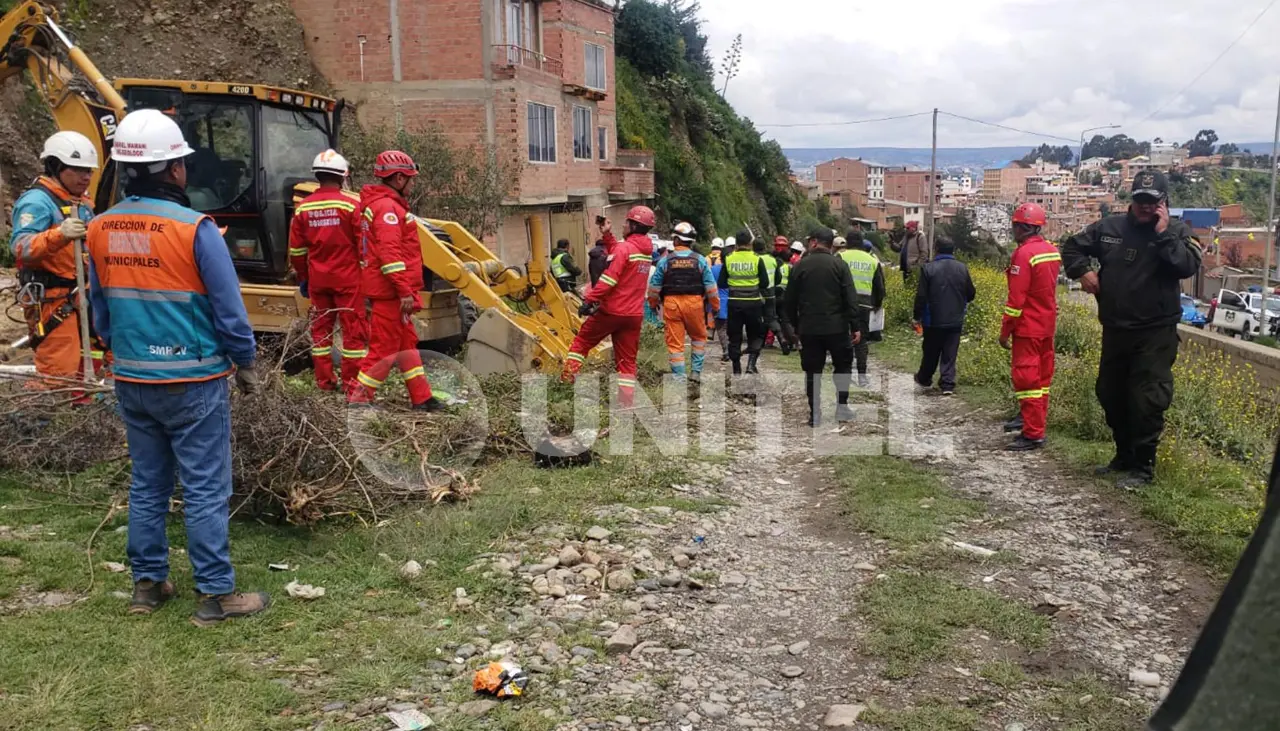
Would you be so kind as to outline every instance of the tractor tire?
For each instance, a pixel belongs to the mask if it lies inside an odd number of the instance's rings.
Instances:
[[[460,338],[465,343],[470,330],[474,325],[478,319],[480,313],[478,308],[474,302],[465,296],[459,295],[458,302],[459,317],[461,322],[461,331]]]

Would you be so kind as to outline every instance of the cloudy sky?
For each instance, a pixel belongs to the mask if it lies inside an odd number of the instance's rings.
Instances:
[[[787,147],[929,146],[929,117],[847,126],[764,128],[764,124],[832,122],[907,114],[938,108],[961,115],[1076,140],[1083,128],[1114,124],[1136,139],[1187,140],[1203,127],[1215,129],[1223,141],[1253,142],[1272,139],[1280,71],[1280,5],[1273,0],[1159,0],[1142,4],[1106,0],[700,0],[712,54],[717,63],[736,35],[742,33],[744,51],[740,74],[729,85],[728,100]],[[1059,142],[941,117],[938,145],[946,147],[1037,144]],[[1231,51],[1184,93],[1178,92],[1207,67],[1267,5],[1274,5]]]

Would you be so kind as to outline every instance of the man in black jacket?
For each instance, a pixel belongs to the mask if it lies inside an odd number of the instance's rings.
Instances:
[[[1180,280],[1193,276],[1200,269],[1202,256],[1199,245],[1187,223],[1169,217],[1167,202],[1168,181],[1162,172],[1141,172],[1135,177],[1130,211],[1101,219],[1067,241],[1062,248],[1064,272],[1097,298],[1099,318],[1103,326],[1102,349],[1096,392],[1117,446],[1114,460],[1097,470],[1099,475],[1119,474],[1118,486],[1132,488],[1152,482],[1157,451],[1164,424],[1164,414],[1173,399],[1173,368],[1179,344],[1177,325],[1181,318]],[[1094,258],[1101,264],[1097,272],[1091,268]]]
[[[607,268],[608,262],[608,252],[603,239],[599,239],[588,253],[588,269],[591,286],[594,287],[600,277]]]
[[[829,228],[816,230],[809,236],[810,252],[791,270],[785,296],[785,309],[788,321],[796,324],[801,344],[801,364],[806,376],[806,389],[810,410],[810,425],[817,427],[821,422],[821,379],[829,353],[833,364],[833,378],[838,394],[837,421],[846,422],[853,418],[848,402],[854,355],[853,346],[865,336],[865,324],[849,267],[831,253],[835,236]]]
[[[921,388],[931,388],[935,372],[941,363],[940,389],[945,397],[953,395],[956,385],[956,364],[967,305],[975,299],[976,292],[967,267],[954,256],[955,244],[949,237],[942,235],[936,241],[937,257],[919,270],[919,280],[914,309],[915,326],[923,328],[923,349],[921,366],[914,379]]]

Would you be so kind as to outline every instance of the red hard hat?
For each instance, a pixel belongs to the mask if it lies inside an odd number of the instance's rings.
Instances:
[[[1041,227],[1045,226],[1047,222],[1047,218],[1046,213],[1040,205],[1030,202],[1021,204],[1015,211],[1012,220],[1015,225],[1019,223],[1032,226]]]
[[[790,244],[788,238],[780,235],[775,237],[774,244],[775,251],[783,251],[787,250]]]
[[[918,229],[919,223],[916,221],[908,221],[906,224],[906,229],[914,231],[914,230]]]
[[[414,177],[418,175],[418,166],[408,154],[397,150],[391,150],[380,153],[376,158],[374,168],[374,176],[381,179],[388,178],[398,173],[404,174],[409,177]]]
[[[626,219],[647,227],[652,228],[656,226],[656,217],[654,212],[650,207],[639,205],[630,209],[627,215]]]

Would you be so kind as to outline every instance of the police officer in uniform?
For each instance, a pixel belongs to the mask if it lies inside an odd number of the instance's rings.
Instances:
[[[573,260],[569,251],[570,243],[569,239],[560,239],[557,243],[557,249],[551,260],[551,272],[563,292],[572,292],[576,290],[577,281],[582,272]]]
[[[747,374],[758,373],[757,362],[764,343],[765,335],[764,312],[775,309],[771,276],[761,256],[751,248],[752,235],[744,229],[735,237],[737,248],[727,257],[718,277],[718,289],[728,290],[728,327],[729,353],[734,375],[742,374],[741,359],[744,328],[746,332],[748,360]]]
[[[837,255],[849,268],[855,286],[858,305],[862,311],[863,319],[869,319],[870,313],[882,306],[886,295],[886,287],[880,260],[866,247],[860,245],[864,241],[859,230],[850,230],[846,239],[837,239],[837,243],[843,240],[857,242],[859,245],[840,247]],[[854,346],[857,368],[859,387],[870,388],[871,382],[868,374],[869,368],[869,338],[864,335]]]
[[[1108,465],[1098,468],[1098,475],[1119,475],[1118,487],[1133,488],[1153,481],[1157,449],[1164,424],[1164,414],[1173,399],[1173,367],[1180,342],[1176,327],[1181,318],[1179,281],[1194,275],[1201,266],[1202,251],[1187,223],[1168,217],[1168,179],[1160,172],[1142,172],[1135,177],[1129,212],[1104,218],[1068,240],[1061,250],[1067,276],[1080,280],[1083,290],[1097,297],[1099,317],[1103,327],[1102,350],[1096,393],[1114,437],[1116,455]],[[1101,266],[1094,272],[1091,260],[1097,260]]]

